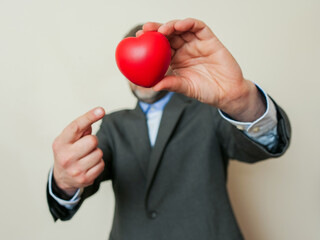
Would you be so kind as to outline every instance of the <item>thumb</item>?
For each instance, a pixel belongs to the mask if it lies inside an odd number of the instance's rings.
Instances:
[[[188,93],[188,87],[187,80],[179,76],[171,75],[169,75],[164,78],[154,86],[152,88],[153,90],[158,91],[164,90],[174,92],[181,93],[187,95]]]

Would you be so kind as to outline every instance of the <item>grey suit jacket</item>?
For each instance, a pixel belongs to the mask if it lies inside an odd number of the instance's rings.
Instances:
[[[103,150],[106,166],[104,172],[97,178],[93,185],[85,188],[78,206],[71,211],[61,206],[47,193],[50,212],[55,219],[68,220],[76,213],[83,201],[97,191],[101,182],[107,180],[111,180],[115,196],[115,208],[113,224],[109,239],[118,240],[165,240],[192,240],[196,239],[233,240],[239,240],[243,238],[236,221],[229,200],[226,187],[228,162],[230,158],[249,163],[253,163],[268,158],[281,156],[288,148],[291,131],[288,119],[283,110],[277,104],[279,144],[272,152],[268,152],[265,148],[251,140],[244,134],[229,123],[221,118],[216,108],[175,93],[164,110],[155,146],[151,148],[149,143],[147,126],[145,116],[138,105],[134,110],[124,110],[106,115],[97,134],[99,141],[99,147]]]

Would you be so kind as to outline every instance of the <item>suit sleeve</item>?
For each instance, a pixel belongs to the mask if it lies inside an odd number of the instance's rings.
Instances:
[[[288,148],[290,143],[291,133],[291,128],[289,120],[286,114],[282,108],[276,104],[274,100],[270,99],[274,102],[276,108],[278,121],[277,126],[277,131],[278,143],[272,150],[268,150],[262,145],[255,141],[239,130],[233,125],[221,118],[219,121],[217,130],[218,134],[221,144],[223,150],[227,157],[227,158],[236,159],[243,162],[252,163],[263,160],[269,158],[275,158],[280,156],[284,154]]]
[[[98,146],[103,152],[103,159],[105,162],[105,168],[103,172],[98,176],[92,185],[85,187],[82,193],[81,198],[78,204],[72,209],[68,209],[59,204],[49,193],[48,184],[47,182],[47,188],[46,193],[48,206],[51,214],[54,220],[55,221],[59,219],[65,221],[71,219],[78,210],[82,204],[84,200],[92,195],[98,191],[101,182],[104,181],[109,180],[113,178],[112,173],[112,154],[111,145],[112,143],[110,133],[108,130],[107,121],[107,116],[105,116],[102,121],[100,128],[96,135],[98,138],[99,143]]]

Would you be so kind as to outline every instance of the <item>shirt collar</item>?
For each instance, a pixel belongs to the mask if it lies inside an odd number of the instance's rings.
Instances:
[[[156,110],[163,111],[164,108],[171,98],[173,94],[173,92],[170,92],[167,94],[162,98],[156,102],[151,104],[146,103],[141,101],[139,101],[139,104],[142,110],[145,114],[147,114],[151,107]]]

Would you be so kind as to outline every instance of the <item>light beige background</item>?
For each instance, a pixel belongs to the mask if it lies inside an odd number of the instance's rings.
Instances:
[[[146,0],[126,1],[32,0],[0,0],[0,121],[1,125],[0,152],[1,165],[0,238],[8,240],[13,239],[35,240],[52,239],[107,239],[112,223],[114,200],[110,183],[103,183],[98,194],[87,200],[71,221],[53,223],[46,204],[45,189],[48,171],[53,162],[51,142],[69,122],[81,114],[96,106],[103,106],[107,112],[135,106],[135,100],[131,95],[126,82],[118,70],[114,60],[115,47],[125,32],[135,24],[147,21],[163,22],[177,18],[194,17],[205,21],[236,58],[243,70],[245,77],[258,83],[288,112],[293,128],[293,139],[289,150],[282,158],[249,165],[233,161],[229,170],[229,189],[236,215],[243,232],[247,240],[320,240],[320,200],[319,123],[319,85],[320,2],[316,0],[284,0],[252,1],[175,0],[154,1]]]

